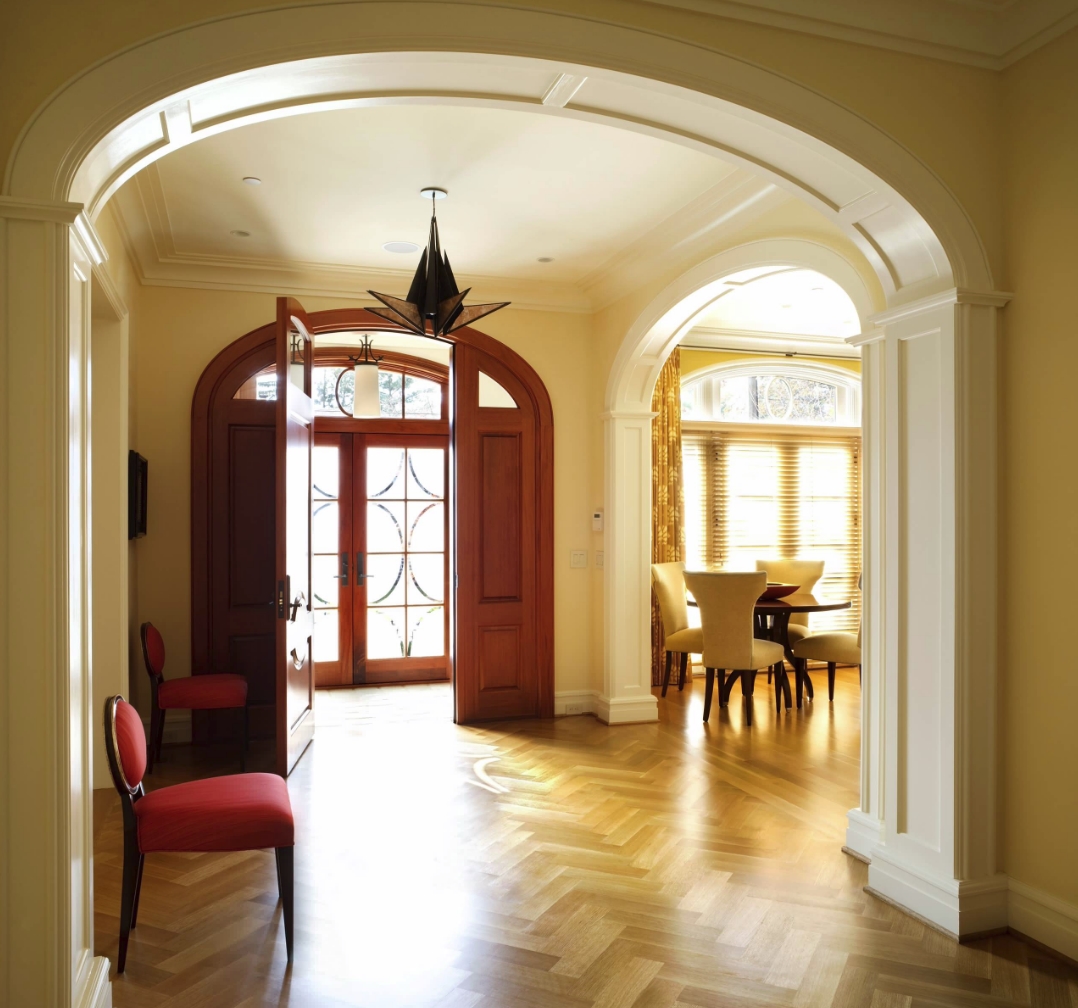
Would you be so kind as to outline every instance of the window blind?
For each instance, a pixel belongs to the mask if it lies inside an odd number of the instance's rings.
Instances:
[[[860,596],[857,588],[861,553],[861,522],[860,435],[850,434],[714,428],[682,430],[682,444],[686,534],[686,560],[690,569],[754,570],[756,559],[817,559],[825,562],[824,576],[815,589],[821,596],[837,600],[852,599],[852,609],[812,615],[810,622],[813,632],[841,631],[856,632],[860,616]]]

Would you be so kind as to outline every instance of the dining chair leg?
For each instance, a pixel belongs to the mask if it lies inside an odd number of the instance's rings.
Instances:
[[[242,709],[242,740],[241,763],[241,772],[246,772],[246,762],[249,739],[249,709],[246,703]]]
[[[153,743],[156,752],[154,757],[158,762],[162,761],[163,732],[166,718],[166,711],[159,707],[156,710],[158,718],[157,723],[156,736]]]
[[[683,691],[687,677],[689,654],[682,651],[680,658],[680,665],[678,687],[678,691]]]
[[[155,761],[158,757],[157,749],[158,745],[159,727],[159,722],[163,720],[164,713],[160,708],[155,705],[151,712],[151,724],[147,749],[147,765],[146,772],[151,774]]]
[[[281,847],[275,849],[278,872],[280,895],[283,911],[287,957],[290,963],[293,959],[293,918],[294,896],[294,847]]]
[[[673,655],[673,652],[667,650],[665,653],[665,669],[662,684],[661,697],[666,697],[671,675]]]
[[[738,673],[741,679],[742,689],[748,727],[752,725],[753,705],[753,698],[755,679],[757,674],[756,670],[740,670]]]
[[[145,855],[141,854],[139,855],[135,887],[134,898],[131,916],[131,928],[133,929],[137,926],[137,922],[143,874]]]
[[[705,691],[704,702],[703,719],[706,723],[709,718],[712,700],[712,694],[715,677],[715,670],[711,668],[706,668],[705,681]]]
[[[795,659],[793,663],[795,680],[796,705],[798,709],[802,709],[803,701],[804,685],[800,659]]]
[[[836,663],[832,662],[827,662],[828,688],[828,695],[829,701],[833,701],[834,697],[834,688],[836,668]]]
[[[728,705],[730,693],[734,682],[738,674],[735,670],[731,670],[727,677],[726,670],[719,670],[719,693],[720,707],[725,707]]]
[[[782,693],[785,709],[789,710],[792,706],[792,700],[790,683],[784,662],[779,662],[776,667],[777,674],[781,680],[782,688]]]
[[[774,693],[775,697],[776,713],[781,711],[782,688],[780,676],[778,675],[777,666],[771,666],[769,669],[769,679],[772,672],[774,672]]]
[[[807,659],[800,659],[804,686],[806,695],[809,700],[814,700],[814,687],[808,669],[808,663]]]
[[[130,933],[133,926],[140,858],[138,847],[137,832],[125,829],[123,870],[121,896],[119,947],[117,961],[117,973],[124,973]]]

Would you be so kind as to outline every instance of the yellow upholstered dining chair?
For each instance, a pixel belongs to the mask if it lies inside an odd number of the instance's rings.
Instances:
[[[685,684],[689,655],[701,653],[703,645],[702,628],[689,626],[684,574],[685,562],[665,562],[651,565],[653,589],[661,611],[666,655],[664,676],[661,696],[666,696],[671,674],[673,656],[676,652],[680,657],[680,665],[678,689],[682,690]]]
[[[825,563],[819,560],[800,560],[756,559],[755,564],[756,571],[766,571],[767,581],[800,585],[799,593],[812,593],[816,585],[823,575]],[[809,635],[809,617],[807,613],[790,614],[788,629],[788,640],[791,647],[798,641]]]
[[[684,578],[700,609],[703,634],[702,658],[706,670],[704,720],[709,719],[713,685],[718,670],[720,706],[726,706],[733,683],[740,677],[748,725],[752,724],[754,682],[758,670],[770,668],[775,672],[776,709],[784,696],[787,708],[791,706],[789,682],[785,671],[783,646],[778,643],[757,639],[753,635],[755,604],[766,588],[767,574],[763,572],[685,572]]]
[[[834,632],[817,634],[806,636],[793,645],[793,655],[800,665],[797,677],[797,707],[802,707],[802,682],[808,676],[807,665],[808,660],[827,662],[829,701],[833,701],[836,664],[857,665],[860,679],[861,675],[861,629],[859,624],[857,635],[846,632]]]

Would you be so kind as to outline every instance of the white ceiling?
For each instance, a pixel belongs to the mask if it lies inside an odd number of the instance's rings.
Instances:
[[[804,269],[775,270],[766,267],[751,270],[724,279],[726,284],[735,285],[700,316],[694,325],[699,328],[825,337],[841,340],[860,333],[860,323],[855,305],[843,289],[831,279],[815,271]]]
[[[414,270],[420,254],[389,253],[381,248],[388,240],[426,244],[431,203],[419,197],[421,187],[437,184],[450,192],[437,206],[442,239],[459,279],[496,278],[578,286],[588,282],[637,241],[681,211],[740,180],[744,172],[712,156],[668,141],[601,124],[537,113],[488,108],[413,105],[340,110],[275,119],[219,134],[170,154],[129,182],[117,197],[140,260],[177,265],[300,267],[362,272],[365,287],[381,281],[392,293]],[[243,184],[243,176],[260,177],[261,186]]]

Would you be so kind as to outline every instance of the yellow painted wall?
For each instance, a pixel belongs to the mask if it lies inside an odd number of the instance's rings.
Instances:
[[[149,461],[149,533],[138,544],[138,621],[152,620],[164,634],[168,652],[168,676],[190,673],[190,417],[193,392],[204,367],[230,342],[275,318],[273,295],[149,286],[142,289],[133,334],[137,362],[134,395],[138,420],[136,447]],[[556,691],[587,689],[590,646],[588,570],[569,570],[569,550],[588,548],[590,519],[588,440],[579,436],[592,417],[589,316],[506,309],[485,321],[484,330],[522,354],[539,372],[552,399],[555,421],[555,649]],[[355,302],[304,297],[307,310],[354,306]]]
[[[1078,679],[1070,655],[1068,590],[1054,587],[1056,580],[1078,568],[1078,534],[1075,530],[1078,471],[1074,460],[1077,429],[1074,388],[1078,367],[1078,331],[1073,295],[1078,279],[1078,31],[1072,31],[1008,69],[1004,75],[1007,182],[1007,276],[1015,297],[1005,312],[1002,357],[1003,436],[1002,483],[1003,638],[1001,656],[1001,693],[1004,869],[1015,878],[1078,906],[1078,860],[1074,855],[1078,818],[1078,790],[1071,775],[1078,764],[1078,734],[1073,726],[1078,704]]]

